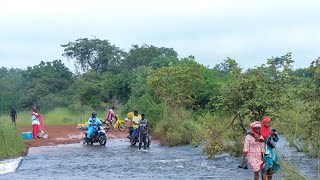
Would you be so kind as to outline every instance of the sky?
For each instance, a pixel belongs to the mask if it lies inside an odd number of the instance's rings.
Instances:
[[[63,49],[60,45],[73,41],[79,38],[92,38],[107,39],[112,43],[128,52],[132,44],[146,44],[174,48],[178,53],[180,58],[194,55],[199,63],[209,66],[213,66],[221,62],[228,57],[235,59],[242,68],[252,68],[266,62],[267,58],[282,56],[289,52],[293,52],[294,68],[304,68],[309,66],[311,62],[320,56],[320,10],[320,1],[316,0],[267,0],[179,0],[55,0],[0,0],[0,66],[26,69],[29,66],[37,65],[42,61],[52,61],[60,58],[70,69],[74,69],[73,62],[62,57]]]

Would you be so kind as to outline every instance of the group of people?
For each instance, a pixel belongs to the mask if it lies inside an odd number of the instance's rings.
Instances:
[[[142,142],[144,146],[144,149],[146,149],[147,143],[147,137],[149,125],[147,120],[145,114],[138,115],[138,111],[135,110],[132,118],[129,130],[129,137],[138,135],[139,139],[139,149],[137,150],[141,150],[142,146]],[[109,121],[112,126],[117,120],[117,118],[114,112],[114,107],[110,107],[112,108],[108,110],[108,113],[106,119],[101,121],[98,117],[97,119],[97,114],[94,110],[91,115],[91,116],[88,120],[87,138],[91,138],[92,135],[96,128],[94,127],[102,125],[108,121]]]
[[[259,179],[259,173],[261,173],[262,180],[267,180],[265,179],[271,180],[273,175],[279,168],[279,164],[277,152],[275,146],[275,144],[279,139],[275,129],[271,128],[271,120],[269,116],[264,116],[261,123],[258,121],[252,122],[245,138],[243,152],[243,159],[242,164],[238,167],[246,169],[247,167],[247,163],[246,156],[254,174],[254,179],[257,180]]]
[[[135,110],[133,114],[133,115],[130,127],[131,127],[129,131],[129,136],[127,137],[133,137],[138,136],[139,140],[139,148],[138,150],[140,151],[142,147],[142,142],[144,146],[143,148],[146,149],[147,147],[147,138],[149,138],[148,135],[149,124],[144,114],[139,115],[137,110]]]

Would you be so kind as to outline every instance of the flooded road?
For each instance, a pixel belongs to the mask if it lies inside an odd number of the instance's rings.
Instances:
[[[0,179],[86,179],[90,178],[101,179],[196,179],[252,179],[253,175],[250,169],[246,170],[237,168],[237,165],[241,162],[240,158],[231,157],[227,154],[220,155],[213,159],[209,159],[202,154],[202,148],[190,146],[166,147],[156,144],[152,144],[148,152],[137,151],[137,147],[131,147],[126,139],[112,139],[107,141],[106,147],[101,147],[97,145],[91,146],[79,144],[74,144],[49,147],[44,147],[30,148],[28,155],[22,160],[16,172],[0,175]],[[316,172],[307,168],[306,173],[315,173],[312,178],[317,176]],[[275,174],[274,179],[283,179],[280,173]]]

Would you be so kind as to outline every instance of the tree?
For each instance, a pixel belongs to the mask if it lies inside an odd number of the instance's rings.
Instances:
[[[308,122],[307,126],[309,129],[309,135],[310,141],[316,151],[318,156],[319,156],[320,144],[319,140],[320,136],[320,130],[319,132],[320,122],[320,58],[316,59],[318,60],[313,61],[311,65],[308,69],[309,73],[311,73],[312,77],[309,82],[307,87],[305,90],[303,95],[306,103],[307,103],[307,111],[309,111],[311,115],[311,117],[309,121]]]
[[[55,60],[51,62],[45,62],[41,61],[41,63],[32,67],[28,67],[26,71],[23,72],[24,82],[23,86],[25,87],[24,92],[25,96],[22,97],[22,102],[25,107],[29,107],[39,102],[40,99],[50,94],[57,94],[63,91],[68,89],[73,82],[73,75],[67,67],[63,64],[61,60]]]
[[[177,54],[176,50],[175,52],[172,48],[167,48],[163,47],[159,48],[157,47],[144,44],[141,47],[137,45],[133,45],[128,54],[128,56],[125,62],[125,67],[130,70],[135,69],[140,66],[144,65],[145,66],[152,66],[154,69],[163,67],[167,66],[171,63],[175,63],[178,62]]]
[[[178,107],[191,107],[194,103],[197,92],[201,89],[204,83],[204,80],[202,76],[202,73],[205,68],[204,66],[199,64],[194,61],[194,59],[189,59],[187,58],[180,61],[185,62],[176,66],[164,67],[151,72],[147,79],[149,86],[155,91],[155,95],[162,100],[168,105],[173,108]]]
[[[293,61],[291,58],[291,53],[289,53],[279,58],[274,58],[268,59],[267,66],[263,65],[257,68],[249,70],[236,76],[235,79],[225,85],[220,96],[222,109],[223,109],[235,116],[234,120],[238,119],[240,124],[244,130],[243,121],[243,117],[248,117],[253,120],[259,120],[262,116],[271,114],[273,118],[277,118],[278,116],[277,112],[282,108],[290,106],[290,98],[286,96],[287,85],[291,82],[291,77],[289,74]]]
[[[227,74],[233,71],[239,71],[237,72],[233,72],[236,73],[240,73],[238,72],[242,70],[241,69],[236,61],[237,60],[232,59],[228,57],[228,58],[223,61],[222,63],[218,64],[213,68],[217,70],[218,70],[226,74]]]
[[[119,73],[121,70],[121,66],[127,54],[117,46],[111,44],[108,40],[92,39],[85,38],[81,38],[74,41],[67,44],[61,46],[65,48],[63,56],[67,57],[69,59],[75,59],[75,64],[76,68],[80,67],[82,71],[86,71],[91,69],[97,72],[104,72]]]
[[[22,76],[23,71],[19,69],[8,69],[4,67],[3,67],[1,68],[0,69],[0,90],[1,88],[0,95],[0,115],[2,112],[6,112],[13,107],[20,108],[20,101],[22,94],[23,84],[22,86],[23,78],[23,74]]]

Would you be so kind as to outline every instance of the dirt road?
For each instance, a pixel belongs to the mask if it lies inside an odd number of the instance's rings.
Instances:
[[[77,126],[75,125],[53,125],[49,126],[45,126],[45,133],[49,135],[47,139],[42,138],[30,139],[25,139],[24,141],[27,147],[49,146],[52,146],[62,144],[67,144],[78,143],[82,141],[83,139],[83,132],[75,127]],[[128,130],[123,131],[119,131],[117,129],[113,131],[107,132],[107,136],[109,139],[118,138],[123,138],[127,137],[128,133]],[[33,127],[29,126],[20,126],[22,127],[18,127],[21,133],[22,132],[31,132]]]

